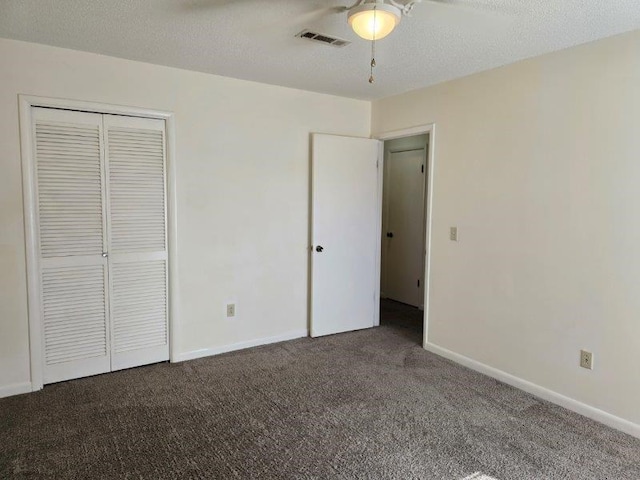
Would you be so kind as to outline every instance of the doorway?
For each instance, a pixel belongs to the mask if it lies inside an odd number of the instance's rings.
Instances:
[[[400,331],[415,338],[417,343],[422,343],[424,319],[425,275],[428,175],[429,133],[401,137],[384,141],[383,201],[382,218],[381,283],[380,323]]]

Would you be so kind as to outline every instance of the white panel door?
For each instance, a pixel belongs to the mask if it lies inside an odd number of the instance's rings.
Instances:
[[[105,178],[103,165],[102,116],[97,114],[35,108],[33,112],[33,129],[36,175],[40,281],[40,304],[43,333],[43,382],[50,383],[107,372],[110,368],[110,342],[108,324],[107,274],[106,259],[103,255],[106,247]]]
[[[422,306],[424,293],[425,225],[425,191],[426,149],[413,150],[391,153],[385,166],[387,174],[385,178],[386,204],[388,209],[384,241],[385,282],[383,290],[386,297],[401,302],[418,307]]]
[[[379,184],[378,161],[380,153],[380,142],[376,140],[328,135],[314,134],[312,140],[312,244],[311,337],[319,336],[372,327],[377,323],[379,294],[380,225],[381,199]]]
[[[167,286],[168,266],[166,222],[165,129],[164,121],[160,120],[110,115],[104,115],[108,207],[110,304],[111,316],[111,369],[117,370],[150,363],[169,360]]]

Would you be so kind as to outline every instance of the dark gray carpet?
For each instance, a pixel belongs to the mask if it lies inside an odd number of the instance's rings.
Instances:
[[[390,321],[388,311],[400,306],[390,305],[380,328],[316,339],[304,339],[173,365],[161,364],[48,386],[40,392],[0,400],[0,478],[111,479],[231,478],[346,479],[572,479],[640,479],[640,440],[624,435],[424,351],[420,347],[420,328]]]

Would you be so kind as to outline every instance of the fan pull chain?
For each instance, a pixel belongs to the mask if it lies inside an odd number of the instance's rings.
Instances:
[[[373,40],[372,43],[372,56],[370,66],[370,75],[369,82],[370,84],[374,83],[374,77],[373,72],[375,65],[376,67],[375,54],[375,40]]]
[[[370,72],[369,83],[372,84],[374,83],[374,79],[373,70],[376,65],[375,54],[376,35],[377,19],[376,12],[376,8],[374,5],[373,13],[374,17],[373,26],[373,37],[371,47],[371,55]]]

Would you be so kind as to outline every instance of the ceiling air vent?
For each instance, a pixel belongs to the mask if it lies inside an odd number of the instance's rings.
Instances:
[[[305,39],[320,43],[337,47],[344,47],[350,44],[351,42],[346,40],[320,33],[314,32],[307,30],[302,31],[295,36],[297,37]]]

